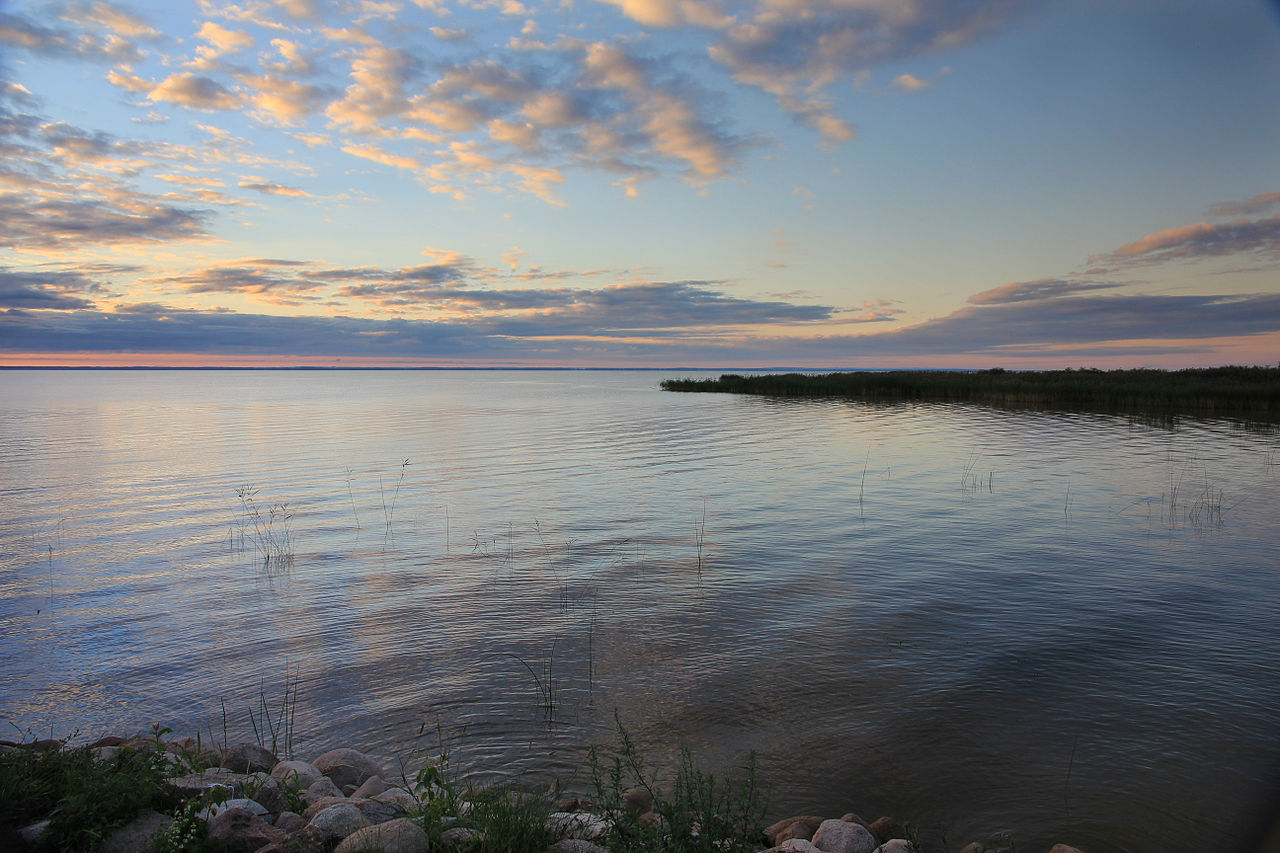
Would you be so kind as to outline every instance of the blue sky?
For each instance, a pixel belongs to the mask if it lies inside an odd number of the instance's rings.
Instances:
[[[90,1],[0,4],[0,364],[412,364],[666,366],[1166,366],[1276,362],[1280,347],[1280,11],[1267,0],[1063,2],[1020,0],[616,0],[266,0],[129,3]]]

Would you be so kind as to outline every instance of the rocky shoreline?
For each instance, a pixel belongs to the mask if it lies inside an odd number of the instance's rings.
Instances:
[[[473,802],[448,800],[456,814],[434,814],[434,836],[426,830],[428,804],[441,802],[440,775],[428,773],[397,781],[379,762],[352,748],[334,748],[308,761],[284,760],[257,744],[241,743],[220,749],[190,737],[165,741],[157,734],[130,738],[106,737],[86,746],[70,747],[55,739],[18,744],[0,741],[0,752],[85,749],[95,760],[105,762],[142,751],[166,768],[167,795],[186,804],[177,818],[147,808],[106,835],[98,849],[110,853],[150,853],[157,850],[185,850],[188,844],[243,853],[426,853],[437,850],[464,853],[486,839],[467,821]],[[835,818],[801,814],[778,821],[763,830],[756,849],[762,853],[913,853],[920,850],[901,822],[887,816],[868,822],[852,812]],[[613,814],[580,797],[561,798],[544,820],[548,853],[606,853],[615,824],[624,820],[663,831],[666,819],[656,812],[652,793],[641,786],[624,791]],[[30,851],[48,849],[49,817],[18,828],[18,836]],[[973,841],[959,853],[1000,850]],[[1074,847],[1058,843],[1047,853],[1082,853]],[[488,849],[502,849],[502,839],[489,839]]]

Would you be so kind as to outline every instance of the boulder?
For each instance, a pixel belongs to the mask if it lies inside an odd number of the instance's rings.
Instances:
[[[401,808],[408,812],[418,806],[418,801],[414,796],[404,789],[393,787],[371,798],[375,801],[390,804]]]
[[[144,853],[150,849],[155,836],[167,830],[174,822],[173,818],[150,809],[144,809],[139,811],[136,817],[128,823],[111,831],[98,849],[102,853]]]
[[[440,847],[445,850],[451,850],[471,845],[483,841],[484,834],[474,828],[456,826],[442,832],[440,838]]]
[[[572,838],[594,840],[606,835],[611,827],[610,822],[593,814],[582,812],[566,813],[562,811],[548,815],[545,825],[547,831],[561,838]]]
[[[188,798],[201,795],[206,791],[216,786],[225,787],[234,795],[242,791],[245,776],[224,768],[214,768],[193,773],[180,777],[167,779],[166,783],[175,793]]]
[[[233,808],[220,811],[208,824],[208,837],[217,843],[236,851],[256,851],[269,844],[286,840],[287,835],[284,831],[271,825],[248,810],[240,808]]]
[[[270,844],[260,849],[255,853],[329,853],[333,846],[322,832],[309,826],[306,826],[292,833],[283,841]]]
[[[916,848],[906,839],[896,838],[887,841],[882,844],[876,849],[877,853],[915,853]]]
[[[222,752],[221,766],[240,773],[270,772],[279,761],[278,757],[273,753],[255,744],[240,743],[229,747]]]
[[[369,821],[354,803],[343,803],[330,806],[317,813],[309,822],[309,827],[317,829],[329,839],[344,839],[356,832],[371,825]]]
[[[361,785],[372,776],[380,776],[384,771],[379,764],[357,750],[346,748],[340,748],[326,752],[311,762],[322,774],[328,777],[340,788],[345,785]]]
[[[309,786],[301,795],[303,800],[309,804],[324,798],[342,798],[341,790],[327,777],[321,777],[321,779]]]
[[[623,803],[626,811],[634,815],[640,815],[652,811],[653,805],[653,798],[651,793],[648,789],[641,787],[628,789],[623,795]]]
[[[770,845],[778,845],[791,838],[810,839],[824,819],[816,816],[796,816],[781,820],[765,828],[763,834]],[[789,831],[796,823],[803,823],[803,827],[797,830]]]
[[[245,798],[233,798],[221,803],[216,803],[209,806],[197,813],[196,817],[207,822],[223,811],[230,809],[243,809],[258,817],[264,817],[269,814],[268,810],[256,801]]]
[[[322,778],[323,774],[313,764],[303,761],[287,760],[278,762],[270,771],[271,775],[285,783],[293,785],[301,790],[305,790]]]
[[[291,811],[282,811],[277,816],[274,822],[275,826],[289,833],[293,833],[301,829],[307,825],[307,821],[303,816]]]
[[[870,830],[871,824],[855,813],[850,812],[845,814],[841,818],[842,821],[857,823]]]
[[[876,838],[882,844],[892,839],[906,839],[907,835],[902,824],[893,818],[882,816],[876,820],[868,827]]]
[[[872,853],[879,844],[869,830],[857,823],[838,820],[827,820],[822,822],[812,837],[812,844],[825,853]]]
[[[763,853],[822,853],[811,842],[803,839],[789,839],[781,844],[771,848]]]
[[[1050,849],[1049,853],[1082,853],[1082,851],[1068,845],[1059,843],[1054,845],[1054,847]]]
[[[99,747],[92,747],[88,750],[96,761],[109,761],[113,760],[118,756],[120,748],[117,746],[103,746]]]
[[[607,849],[591,842],[581,839],[562,839],[551,846],[549,850],[555,853],[610,853]]]
[[[408,811],[392,803],[385,803],[370,799],[353,800],[370,824],[380,824],[405,816]]]
[[[303,813],[303,817],[309,822],[320,812],[327,808],[335,805],[354,804],[350,799],[343,797],[324,797],[316,800],[308,805]]]
[[[339,843],[333,853],[426,853],[430,848],[430,838],[417,822],[406,818],[395,820],[358,830]]]
[[[272,813],[278,813],[289,810],[291,805],[290,798],[286,795],[285,785],[278,779],[263,772],[258,772],[249,775],[245,783],[246,792],[250,794],[252,799],[263,806]]]
[[[52,821],[46,819],[28,825],[19,829],[18,834],[21,839],[29,846],[36,846],[46,838]]]
[[[372,776],[352,792],[351,798],[368,799],[386,791],[390,786],[379,776]]]
[[[125,742],[123,738],[116,736],[106,736],[99,739],[88,745],[90,749],[101,747],[117,747],[121,745]]]
[[[975,841],[976,842],[971,842],[961,849],[960,853],[985,853],[987,847],[983,844]]]

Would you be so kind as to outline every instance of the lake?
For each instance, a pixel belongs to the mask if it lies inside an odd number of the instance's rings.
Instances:
[[[1152,425],[1121,416],[999,410],[980,406],[778,399],[659,392],[658,381],[688,371],[8,371],[0,375],[0,719],[12,733],[93,736],[163,725],[221,740],[224,708],[232,740],[253,739],[249,713],[266,699],[275,715],[296,679],[293,751],[305,759],[338,744],[419,762],[448,744],[454,769],[482,780],[555,777],[582,788],[587,746],[616,744],[615,715],[658,767],[687,745],[701,767],[733,775],[753,750],[773,792],[771,814],[890,814],[918,824],[926,841],[954,848],[1010,830],[1022,850],[1064,841],[1092,852],[1239,850],[1276,803],[1280,726],[1280,436],[1219,419]]]

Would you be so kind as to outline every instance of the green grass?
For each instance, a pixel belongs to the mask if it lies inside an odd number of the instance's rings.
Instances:
[[[821,374],[722,375],[717,379],[664,379],[660,386],[667,391],[736,393],[788,397],[832,397],[871,400],[969,401],[1009,407],[1072,409],[1176,415],[1181,414],[1228,416],[1270,421],[1280,420],[1280,367],[1231,366],[1171,371],[1155,370],[1066,370],[1035,372],[996,369],[974,372],[922,371],[853,372]]]

